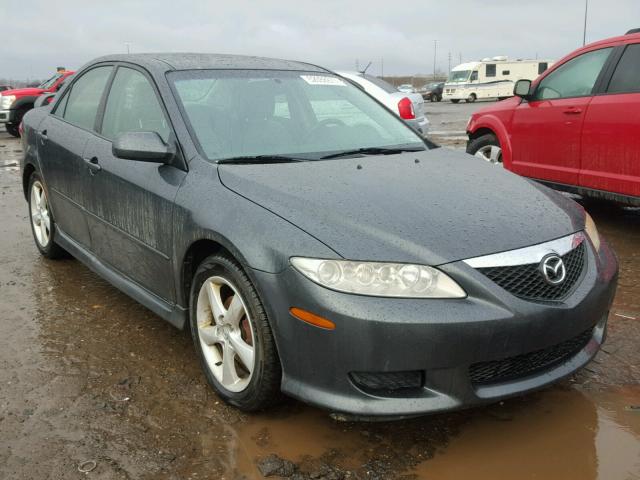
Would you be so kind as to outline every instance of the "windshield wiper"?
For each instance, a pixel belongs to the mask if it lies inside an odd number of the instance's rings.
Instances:
[[[332,154],[321,157],[321,159],[330,159],[360,154],[363,155],[383,155],[396,154],[406,152],[424,151],[426,149],[422,148],[395,147],[366,147],[352,150],[348,150]]]
[[[306,161],[306,159],[281,155],[258,155],[256,156],[242,156],[220,159],[215,162],[218,164],[259,164],[282,163],[286,163]]]

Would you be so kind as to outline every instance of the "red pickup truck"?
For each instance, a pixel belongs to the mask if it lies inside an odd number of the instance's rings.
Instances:
[[[608,199],[627,204],[640,206],[640,29],[633,29],[625,35],[596,42],[581,48],[563,58],[534,81],[520,80],[515,84],[514,97],[477,111],[471,116],[467,128],[469,139],[466,151],[492,163],[503,164],[505,168],[518,174],[535,179],[554,188],[589,196]]]
[[[0,124],[5,124],[8,133],[19,138],[19,126],[23,116],[29,110],[33,108],[35,100],[42,94],[56,92],[67,78],[75,72],[71,71],[60,71],[37,87],[5,90],[0,93]]]

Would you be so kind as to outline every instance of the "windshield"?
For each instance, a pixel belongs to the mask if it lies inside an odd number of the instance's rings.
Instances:
[[[469,77],[471,72],[470,70],[464,70],[460,71],[451,71],[448,80],[448,82],[455,82],[464,81],[468,80]]]
[[[364,92],[337,76],[325,73],[265,70],[204,70],[175,72],[168,75],[203,153],[211,160],[218,160],[242,157],[276,155],[315,160],[332,153],[367,148],[425,148],[425,142],[398,118],[372,99]]]
[[[51,88],[62,75],[63,74],[57,74],[55,75],[39,85],[38,88],[44,89],[48,89]]]

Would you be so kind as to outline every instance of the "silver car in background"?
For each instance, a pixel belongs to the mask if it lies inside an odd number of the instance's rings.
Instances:
[[[417,93],[406,93],[399,91],[396,87],[381,79],[372,75],[365,74],[358,72],[354,72],[338,71],[337,74],[342,76],[361,86],[365,91],[388,108],[405,121],[424,135],[428,134],[429,128],[429,122],[424,112],[424,100],[421,94]]]

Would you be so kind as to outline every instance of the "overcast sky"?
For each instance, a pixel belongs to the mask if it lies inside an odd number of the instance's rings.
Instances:
[[[127,42],[132,52],[183,51],[247,54],[302,60],[337,69],[355,69],[357,59],[362,67],[372,60],[371,72],[379,76],[384,58],[384,74],[432,73],[434,42],[437,38],[437,67],[447,71],[450,51],[453,65],[459,63],[459,54],[465,62],[488,56],[507,55],[513,58],[559,58],[582,44],[584,0],[454,0],[399,0],[355,0],[347,1],[325,0],[201,0],[129,0],[0,0],[0,12],[2,39],[0,43],[0,76],[19,79],[47,77],[59,65],[75,69],[90,59],[104,54],[125,52]],[[589,0],[587,42],[621,34],[633,27],[640,27],[640,0]]]

